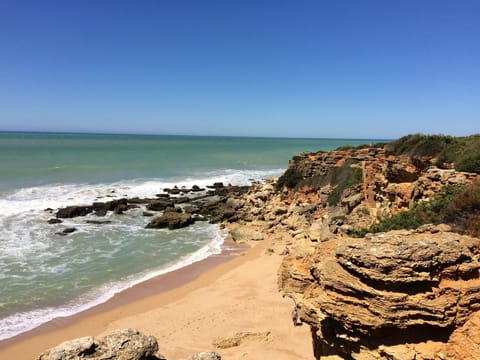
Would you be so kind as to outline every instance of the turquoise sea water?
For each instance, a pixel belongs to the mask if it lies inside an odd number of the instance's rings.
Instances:
[[[70,315],[105,301],[116,293],[152,277],[192,263],[221,252],[225,234],[215,225],[200,222],[188,228],[173,231],[144,229],[149,219],[142,215],[144,208],[132,209],[121,215],[110,214],[99,219],[94,215],[65,220],[62,224],[51,225],[46,222],[54,216],[45,209],[103,201],[124,197],[153,197],[167,187],[196,185],[205,186],[219,181],[238,185],[279,175],[284,171],[293,155],[305,151],[330,150],[342,145],[358,145],[373,142],[377,140],[208,137],[74,134],[13,133],[0,133],[0,306],[0,339],[8,338],[37,326],[56,317]],[[74,227],[79,230],[67,236],[55,235],[66,227]],[[91,224],[89,220],[104,220],[105,224]]]

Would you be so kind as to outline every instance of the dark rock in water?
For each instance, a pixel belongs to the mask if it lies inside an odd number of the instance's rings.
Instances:
[[[200,206],[198,212],[200,215],[209,217],[211,219],[210,222],[217,223],[222,221],[227,220],[232,217],[236,214],[236,210],[232,207],[220,201],[212,201],[207,203]]]
[[[123,330],[117,330],[103,337],[96,338],[89,336],[65,342],[40,354],[37,360],[79,360],[83,359],[100,360],[112,359],[121,360],[136,360],[149,359],[166,360],[163,356],[158,354],[158,344],[155,337],[143,334],[136,330],[132,329],[125,329]]]
[[[169,207],[173,207],[174,205],[172,201],[162,200],[156,200],[151,202],[147,205],[147,209],[153,211],[162,211]]]
[[[55,233],[58,235],[64,236],[74,232],[78,230],[77,229],[73,227],[69,227],[71,228],[67,228],[60,232]]]
[[[80,216],[84,216],[92,212],[93,210],[92,206],[67,206],[67,207],[59,209],[56,214],[57,219],[58,218],[71,218]]]
[[[157,194],[155,195],[159,198],[168,198],[171,196],[168,194]]]
[[[214,189],[218,189],[223,188],[225,187],[223,183],[224,182],[216,182],[211,186],[207,186],[207,188]]]
[[[117,214],[121,214],[126,210],[128,209],[128,200],[124,198],[120,199],[106,202],[95,202],[92,206],[93,210],[97,216],[105,216],[108,211],[112,211]]]
[[[148,203],[154,199],[143,198],[135,197],[133,198],[129,198],[128,201],[129,204],[144,204]]]
[[[145,211],[141,214],[146,217],[151,217],[155,215],[154,213],[146,211]]]
[[[147,224],[146,228],[162,228],[177,229],[185,227],[193,223],[194,221],[191,215],[182,213],[172,212],[165,212],[164,214],[156,217],[148,224]]]
[[[53,212],[53,209],[51,208],[47,208],[43,210],[46,212]]]
[[[97,203],[97,202],[93,204],[94,212],[95,210],[95,215],[101,217],[105,216],[108,210],[106,205],[104,204],[106,203]]]
[[[116,214],[123,214],[123,212],[129,209],[129,206],[126,204],[119,204],[119,205],[115,207],[114,212]]]
[[[93,220],[87,220],[86,223],[91,224],[97,225],[110,224],[111,222],[112,221],[106,220],[107,221]]]
[[[62,220],[61,220],[57,218],[52,218],[48,220],[48,223],[51,224],[55,224],[62,223]]]
[[[173,195],[177,195],[181,193],[183,191],[176,186],[174,188],[164,188],[163,191],[168,194]]]
[[[179,207],[167,207],[164,211],[164,213],[170,213],[168,212],[177,213],[181,213],[183,212],[181,208]]]
[[[183,209],[185,213],[189,213],[191,214],[196,212],[198,210],[194,207],[189,205],[187,207],[186,205]]]
[[[206,190],[203,188],[201,188],[197,185],[193,185],[191,189],[192,192],[198,192]]]

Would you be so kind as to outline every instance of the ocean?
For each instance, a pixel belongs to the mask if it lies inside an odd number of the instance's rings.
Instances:
[[[95,201],[105,201],[127,197],[154,197],[165,188],[197,185],[203,187],[218,182],[235,185],[244,185],[282,174],[292,156],[305,151],[331,150],[343,145],[357,145],[374,142],[378,140],[259,138],[46,133],[0,133],[0,341],[34,328],[54,318],[72,315],[104,302],[117,293],[146,280],[221,253],[226,233],[217,225],[199,222],[187,228],[175,230],[144,229],[151,218],[143,216],[144,208],[131,209],[121,215],[109,214],[102,218],[91,215],[64,220],[61,224],[48,224],[58,208],[70,205],[88,205]],[[55,234],[68,227],[75,227],[77,231],[66,236]]]

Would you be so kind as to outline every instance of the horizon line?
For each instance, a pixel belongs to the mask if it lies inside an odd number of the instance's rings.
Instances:
[[[51,131],[29,130],[0,130],[0,133],[8,133],[12,134],[16,133],[23,134],[62,134],[69,135],[67,134],[76,135],[98,135],[117,136],[121,135],[128,136],[155,136],[178,137],[197,137],[240,138],[275,139],[288,139],[311,140],[368,140],[391,141],[395,139],[387,138],[378,138],[374,137],[370,138],[336,137],[300,137],[278,136],[265,136],[243,135],[227,135],[189,134],[177,134],[145,133],[113,132],[66,131]]]

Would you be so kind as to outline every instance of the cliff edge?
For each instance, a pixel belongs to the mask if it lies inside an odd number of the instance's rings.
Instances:
[[[480,357],[480,280],[479,276],[480,222],[480,177],[477,170],[479,157],[478,136],[462,139],[446,137],[416,135],[403,138],[391,144],[368,145],[357,148],[345,148],[327,152],[303,153],[292,158],[286,172],[275,182],[253,185],[244,197],[229,201],[238,215],[231,232],[239,239],[259,240],[265,232],[286,244],[286,255],[279,271],[278,284],[283,295],[292,298],[297,307],[300,320],[310,326],[315,358],[320,359],[476,359]],[[470,152],[457,145],[466,143]],[[462,162],[460,168],[454,161]]]

